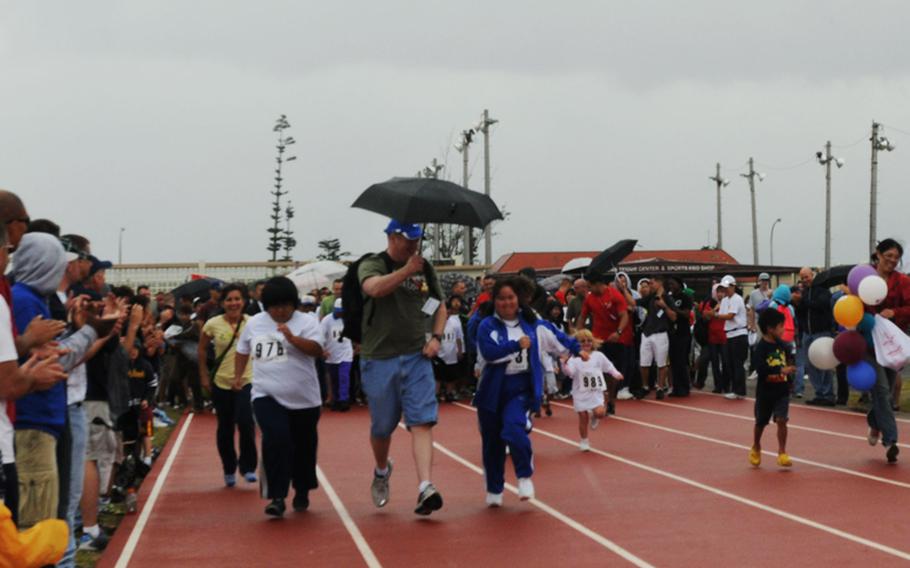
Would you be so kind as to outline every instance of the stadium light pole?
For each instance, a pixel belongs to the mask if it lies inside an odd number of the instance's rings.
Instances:
[[[824,151],[816,152],[816,157],[819,164],[824,165],[826,174],[825,221],[825,242],[824,265],[826,269],[831,267],[831,164],[833,163],[839,168],[843,167],[844,160],[833,156],[831,152],[831,142],[827,141]]]
[[[895,147],[886,137],[879,134],[881,128],[881,124],[873,121],[872,125],[871,146],[871,170],[870,193],[870,213],[869,246],[870,254],[874,251],[877,240],[877,185],[878,151],[893,151]]]
[[[458,144],[455,145],[455,149],[462,154],[462,186],[467,189],[469,182],[469,149],[476,131],[472,128],[462,131],[462,137]],[[472,233],[473,229],[469,226],[463,226],[463,265],[473,265],[473,259],[472,248],[473,250]]]
[[[720,173],[721,164],[716,162],[716,172],[714,176],[709,177],[709,179],[715,182],[716,188],[717,227],[717,240],[716,249],[722,249],[723,245],[722,240],[722,218],[721,195],[721,188],[729,185],[730,181],[722,177]]]

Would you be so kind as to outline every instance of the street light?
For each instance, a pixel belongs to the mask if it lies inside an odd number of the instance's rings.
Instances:
[[[774,267],[774,232],[776,225],[782,221],[782,219],[778,217],[772,225],[770,232],[770,265]]]
[[[118,265],[122,263],[122,254],[123,234],[125,231],[125,227],[121,227],[119,231],[118,244]]]

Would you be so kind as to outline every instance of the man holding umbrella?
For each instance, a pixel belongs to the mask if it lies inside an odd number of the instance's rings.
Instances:
[[[392,461],[388,455],[392,435],[402,415],[412,438],[412,446],[419,482],[416,514],[427,515],[442,507],[442,497],[431,482],[432,448],[432,427],[437,423],[438,405],[435,395],[435,381],[431,361],[438,353],[447,316],[446,308],[441,302],[443,295],[435,270],[419,254],[419,243],[423,233],[420,225],[402,223],[393,219],[386,228],[387,248],[383,253],[365,258],[357,270],[364,298],[362,327],[361,366],[363,389],[368,398],[371,417],[371,444],[376,464],[371,490],[373,501],[377,507],[384,507],[389,498],[389,479],[392,472]],[[427,317],[432,317],[431,336],[427,341]]]

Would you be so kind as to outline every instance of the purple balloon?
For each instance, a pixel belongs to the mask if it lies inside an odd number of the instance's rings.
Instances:
[[[868,276],[877,274],[876,270],[873,266],[866,264],[860,264],[852,268],[848,274],[847,280],[847,284],[852,294],[858,295],[858,288],[861,281]]]

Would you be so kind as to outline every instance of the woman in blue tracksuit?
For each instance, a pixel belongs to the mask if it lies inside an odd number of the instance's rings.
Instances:
[[[477,333],[478,350],[485,363],[473,404],[477,407],[482,443],[483,461],[487,490],[486,504],[495,507],[501,506],[504,486],[504,470],[507,446],[510,452],[518,480],[519,497],[523,501],[534,497],[532,449],[529,434],[531,428],[530,413],[539,411],[542,397],[543,375],[540,351],[579,353],[578,343],[565,337],[558,338],[551,328],[541,324],[532,309],[518,299],[525,296],[525,281],[519,278],[507,278],[497,282],[493,289],[493,312],[480,323]]]

